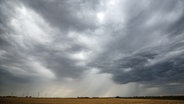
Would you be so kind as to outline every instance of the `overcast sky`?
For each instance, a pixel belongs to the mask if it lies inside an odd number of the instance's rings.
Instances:
[[[33,96],[62,97],[93,96],[135,96],[158,95],[173,95],[184,94],[184,0],[0,0],[0,95]]]

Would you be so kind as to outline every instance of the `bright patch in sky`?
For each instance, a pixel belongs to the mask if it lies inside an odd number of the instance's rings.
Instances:
[[[87,58],[87,56],[85,52],[81,51],[81,52],[73,54],[72,55],[73,58],[80,60],[86,60]]]
[[[110,0],[108,3],[108,5],[112,5],[110,6],[116,5],[117,1],[118,0]]]
[[[103,23],[105,18],[105,16],[104,12],[98,12],[97,14],[97,18],[100,23]]]

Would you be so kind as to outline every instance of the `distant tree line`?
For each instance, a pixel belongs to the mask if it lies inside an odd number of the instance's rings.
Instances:
[[[117,96],[114,98],[119,98],[132,99],[164,99],[169,100],[167,99],[172,100],[184,100],[184,96],[140,96],[126,97],[121,97]]]
[[[140,96],[126,97],[114,96],[116,97],[76,97],[80,99],[85,99],[89,98],[93,99],[100,98],[110,98],[125,99],[164,99],[169,100],[167,99],[172,100],[184,100],[184,96]],[[18,98],[18,96],[0,96],[0,98]],[[32,96],[25,96],[25,98],[32,98]]]

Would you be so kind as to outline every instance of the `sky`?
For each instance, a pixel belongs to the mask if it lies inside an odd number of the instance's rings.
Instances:
[[[178,95],[184,94],[184,0],[0,0],[0,96],[6,95],[19,96],[50,97],[69,97],[86,96],[90,97],[97,96],[103,97],[126,96],[143,96]]]

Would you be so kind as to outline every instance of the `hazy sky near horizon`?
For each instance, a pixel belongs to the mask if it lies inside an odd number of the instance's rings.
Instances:
[[[184,0],[0,0],[0,95],[35,96],[64,97],[89,96],[135,96],[158,95],[173,95],[184,94]]]

